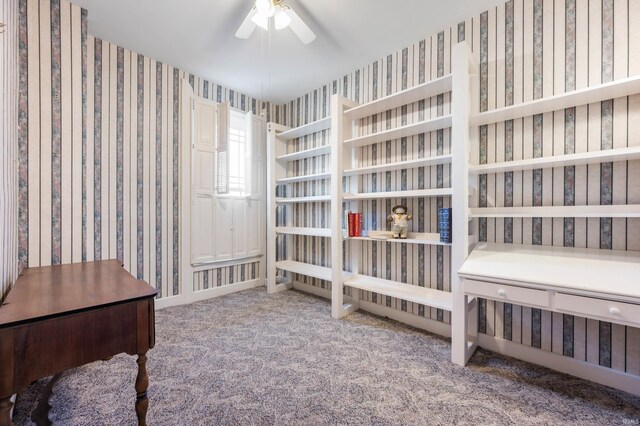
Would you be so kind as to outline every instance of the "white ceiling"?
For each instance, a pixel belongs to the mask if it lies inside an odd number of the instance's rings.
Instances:
[[[249,40],[241,40],[234,37],[235,32],[251,7],[254,0],[71,0],[89,10],[89,32],[93,35],[255,97],[283,103],[424,38],[504,2],[497,0],[285,0],[318,36],[311,45],[305,45],[288,29],[272,32],[270,41],[267,33],[258,27]]]

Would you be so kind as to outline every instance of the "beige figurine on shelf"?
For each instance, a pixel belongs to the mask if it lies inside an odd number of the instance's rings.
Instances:
[[[408,221],[413,219],[411,214],[407,214],[407,207],[399,205],[392,208],[392,214],[388,216],[387,221],[391,221],[391,229],[394,239],[406,239],[408,234]]]

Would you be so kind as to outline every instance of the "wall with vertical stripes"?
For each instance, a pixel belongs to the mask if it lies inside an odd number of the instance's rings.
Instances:
[[[4,32],[0,32],[0,300],[2,300],[7,291],[17,278],[18,270],[17,256],[18,238],[17,203],[17,147],[19,118],[18,113],[18,86],[19,82],[18,67],[18,45],[23,42],[18,37],[18,0],[5,0],[0,5],[0,23],[5,25]]]
[[[640,7],[635,0],[512,0],[365,66],[281,106],[274,117],[283,124],[295,127],[329,115],[329,97],[337,92],[361,104],[451,72],[451,45],[466,39],[480,63],[478,109],[483,111],[640,74]],[[632,96],[482,127],[474,149],[481,163],[638,145],[640,141],[640,96]],[[503,303],[481,300],[479,331],[489,335],[640,376],[640,329]],[[620,204],[640,202],[640,161],[483,175],[479,180],[480,206],[507,206]],[[481,219],[479,232],[482,241],[631,250],[640,250],[640,223],[639,219],[512,219]],[[372,241],[364,246],[362,265],[363,273],[413,284],[448,290],[450,273],[449,248]],[[360,149],[363,166],[450,152],[451,134],[446,130],[381,143]],[[362,186],[368,191],[449,187],[450,171],[447,165],[363,176]],[[367,133],[415,121],[418,117],[443,115],[449,111],[449,94],[370,117],[363,122]],[[436,209],[449,204],[449,199],[413,199],[408,205],[413,217],[411,232],[437,232]],[[299,237],[293,239],[292,258],[327,266],[330,256],[326,242],[321,238]],[[366,300],[448,323],[448,313],[378,295],[366,294]],[[320,204],[295,207],[296,226],[328,226],[327,206]],[[386,215],[397,201],[369,201],[364,204],[365,229],[384,229]],[[292,175],[329,170],[328,157],[298,161],[290,166]],[[328,181],[298,183],[293,195],[328,194]],[[322,145],[328,141],[328,131],[291,142],[291,150]],[[305,277],[297,279],[328,289],[331,284]]]
[[[20,74],[25,77],[20,87],[20,115],[25,121],[19,139],[20,195],[19,204],[20,226],[19,258],[23,267],[118,258],[133,275],[157,288],[161,297],[176,295],[180,292],[178,227],[180,210],[178,194],[178,178],[180,81],[187,78],[197,95],[220,102],[228,101],[236,108],[259,113],[266,105],[255,99],[90,35],[87,28],[87,11],[65,0],[20,0],[20,37],[25,40],[20,49]],[[234,276],[225,271],[224,277]]]

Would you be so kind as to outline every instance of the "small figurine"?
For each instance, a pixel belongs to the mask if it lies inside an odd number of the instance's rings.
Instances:
[[[392,222],[391,226],[391,230],[393,234],[393,239],[406,239],[408,234],[408,221],[413,219],[411,214],[407,214],[407,207],[398,205],[392,208],[393,214],[388,216],[387,221]]]

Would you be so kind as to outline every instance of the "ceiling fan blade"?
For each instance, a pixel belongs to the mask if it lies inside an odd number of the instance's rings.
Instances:
[[[294,33],[299,37],[304,44],[309,44],[315,40],[316,36],[297,14],[293,9],[287,7],[286,12],[291,19],[289,26]]]
[[[252,34],[256,28],[256,24],[251,20],[257,12],[255,5],[249,12],[241,24],[237,31],[235,35],[237,38],[244,39],[248,39]]]

